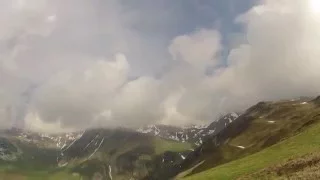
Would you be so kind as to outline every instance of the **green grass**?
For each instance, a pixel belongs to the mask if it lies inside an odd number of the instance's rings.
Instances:
[[[166,152],[164,151],[168,151],[179,152],[184,151],[192,148],[192,147],[190,143],[184,143],[172,141],[166,140],[159,138],[155,138],[154,142],[155,148],[155,154],[158,154],[156,155]]]
[[[243,175],[252,173],[271,165],[276,164],[285,160],[289,158],[301,156],[302,155],[320,150],[320,122],[312,126],[301,133],[281,142],[263,150],[259,152],[231,162],[226,164],[221,165],[216,167],[194,175],[184,178],[187,180],[204,180],[211,179],[220,180],[235,179]]]

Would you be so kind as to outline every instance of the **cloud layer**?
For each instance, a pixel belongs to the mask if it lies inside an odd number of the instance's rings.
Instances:
[[[67,1],[43,1],[1,0],[0,23],[6,25],[0,32],[0,120],[3,127],[9,127],[13,124],[20,124],[29,129],[49,132],[68,131],[93,127],[115,127],[122,126],[133,128],[143,125],[157,123],[180,125],[211,122],[222,113],[242,110],[258,101],[320,94],[320,29],[320,15],[313,0],[304,1],[296,0],[265,0],[254,6],[247,12],[238,16],[233,22],[244,28],[230,48],[222,40],[228,35],[215,28],[197,28],[193,31],[177,35],[166,42],[162,40],[167,27],[177,22],[175,18],[178,12],[172,11],[154,17],[155,24],[164,25],[156,30],[164,33],[150,37],[149,26],[142,21],[151,21],[140,9],[111,0],[105,1]],[[222,56],[222,51],[231,48],[227,57]]]

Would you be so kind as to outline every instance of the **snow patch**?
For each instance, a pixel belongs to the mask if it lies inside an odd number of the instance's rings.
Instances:
[[[66,162],[62,164],[57,165],[60,167],[64,167],[69,163],[67,162]]]
[[[241,149],[245,149],[245,147],[243,146],[235,146]]]
[[[146,134],[152,133],[153,134],[156,136],[160,134],[160,129],[156,127],[158,126],[155,125],[149,125],[146,127],[140,128],[135,131]]]
[[[232,114],[231,112],[231,116],[234,118],[238,118],[239,116],[239,115],[233,112]]]
[[[208,135],[213,134],[215,131],[215,129],[211,130],[209,130]]]
[[[70,145],[69,143],[69,145],[66,149],[62,150],[65,151],[71,147],[74,143],[82,137],[85,132],[85,130],[83,133],[78,135]]]
[[[175,140],[179,141],[178,135],[177,134],[179,133],[176,132]]]
[[[110,165],[108,166],[109,168],[109,174],[108,172],[110,180],[112,180],[112,169]]]
[[[103,138],[100,143],[99,145],[94,151],[88,158],[89,159],[96,153],[101,146],[104,141],[104,138]]]
[[[185,157],[184,156],[180,154],[181,157],[184,161],[185,159]]]
[[[84,150],[96,139],[99,135],[98,133],[85,147]]]
[[[64,144],[61,148],[61,150],[65,147],[67,146],[65,142]]]

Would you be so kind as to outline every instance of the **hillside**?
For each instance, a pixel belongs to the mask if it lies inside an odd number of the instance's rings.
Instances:
[[[320,125],[318,122],[317,124],[300,133],[297,135],[290,138],[259,152],[241,159],[237,160],[231,162],[214,168],[189,177],[184,179],[191,180],[195,179],[199,180],[203,180],[212,178],[217,179],[235,179],[243,175],[256,172],[261,169],[268,166],[275,165],[289,159],[294,159],[299,157],[308,153],[312,153],[319,152],[320,148],[319,139],[320,141]],[[250,179],[256,177],[259,179],[264,178],[268,178],[264,176],[262,171],[261,173],[247,177]],[[241,179],[246,179],[245,177]]]
[[[320,126],[319,122],[320,118],[319,98],[312,101],[285,101],[273,103],[260,103],[250,109],[240,118],[247,119],[242,121],[237,120],[235,124],[232,124],[210,142],[206,142],[202,148],[202,152],[195,163],[203,162],[200,165],[186,172],[193,174],[185,179],[234,179],[249,173],[254,173],[261,169],[280,162],[284,160],[320,150],[320,144],[318,143],[320,139]],[[246,176],[251,178],[258,177],[257,179],[264,177],[263,172],[255,176]],[[238,130],[239,126],[243,127]]]

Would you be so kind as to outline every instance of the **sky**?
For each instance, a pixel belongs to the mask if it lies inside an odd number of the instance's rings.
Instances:
[[[140,1],[111,0],[0,0],[0,128],[20,127],[35,131],[48,132],[59,132],[80,130],[88,128],[101,127],[111,128],[118,127],[135,128],[150,124],[184,125],[210,123],[222,114],[234,111],[242,111],[259,101],[283,99],[304,96],[320,96],[320,85],[318,81],[320,77],[320,1],[316,0],[172,0]]]

